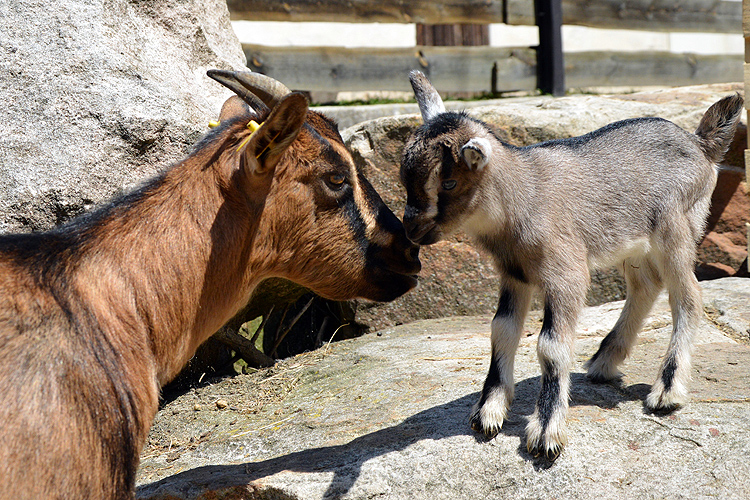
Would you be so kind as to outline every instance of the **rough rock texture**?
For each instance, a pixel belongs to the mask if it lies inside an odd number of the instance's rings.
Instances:
[[[204,75],[208,68],[242,69],[246,62],[230,23],[224,0],[166,2],[153,0],[66,0],[51,3],[39,0],[16,0],[0,4],[0,136],[0,232],[47,229],[183,157],[193,143],[205,132],[208,120],[217,116],[221,103],[230,93]]]
[[[723,266],[728,272],[737,270],[742,262],[747,258],[747,229],[744,224],[750,220],[750,201],[744,171],[731,170],[724,172],[723,176],[727,182],[722,198],[728,196],[725,207],[712,232],[708,234],[699,247],[699,253],[704,263],[712,263],[718,267]],[[716,198],[719,193],[715,193]]]
[[[467,113],[490,124],[503,141],[521,146],[551,139],[581,135],[617,120],[645,116],[658,116],[671,120],[687,130],[694,130],[708,107],[724,96],[742,90],[742,84],[719,84],[610,96],[577,95],[560,98],[542,97],[509,99],[502,104],[474,107]],[[422,249],[423,272],[419,290],[387,305],[360,304],[359,320],[370,324],[376,329],[413,320],[465,314],[483,314],[493,311],[496,305],[498,282],[489,259],[479,253],[464,235]],[[402,115],[371,120],[346,129],[342,134],[353,151],[355,159],[384,199],[399,217],[403,214],[405,195],[398,178],[398,170],[405,141],[421,122],[419,115]],[[731,274],[746,255],[745,222],[750,221],[745,183],[741,182],[744,174],[743,152],[746,142],[746,128],[742,125],[726,161],[729,170],[721,173],[723,190],[715,196],[728,204],[723,218],[718,222],[716,232],[708,236],[698,257],[702,262],[719,264],[704,274],[709,277]],[[594,272],[589,304],[596,304],[624,298],[624,281],[615,269]]]
[[[456,499],[461,498],[671,499],[746,498],[750,482],[750,427],[750,279],[727,278],[703,283],[707,315],[700,328],[693,359],[691,403],[669,416],[655,416],[644,412],[643,401],[654,379],[671,331],[667,297],[661,296],[631,357],[621,368],[625,375],[620,386],[591,384],[584,375],[583,362],[591,356],[618,316],[623,303],[612,303],[586,309],[579,324],[569,417],[569,445],[555,463],[537,462],[525,452],[524,425],[533,408],[540,382],[535,347],[541,314],[530,315],[516,361],[516,397],[508,420],[497,437],[489,441],[469,430],[468,417],[488,367],[490,316],[451,318],[423,321],[392,328],[284,361],[274,368],[205,385],[164,405],[153,427],[138,476],[140,499],[299,499],[348,498]]]

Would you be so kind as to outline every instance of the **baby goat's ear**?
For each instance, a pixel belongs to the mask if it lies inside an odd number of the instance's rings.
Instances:
[[[491,146],[489,141],[483,138],[471,138],[461,149],[461,154],[468,167],[473,170],[479,171],[485,167],[489,161],[491,150]]]
[[[308,108],[308,102],[302,93],[290,93],[279,101],[259,127],[254,121],[250,123],[249,128],[258,128],[237,147],[243,158],[243,168],[251,168],[255,174],[265,174],[271,172],[289,146],[294,142],[306,119]]]

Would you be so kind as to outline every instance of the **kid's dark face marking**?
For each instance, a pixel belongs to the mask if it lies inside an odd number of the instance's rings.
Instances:
[[[407,144],[402,161],[400,173],[401,181],[407,192],[407,203],[404,216],[404,222],[408,237],[418,244],[427,245],[439,241],[459,227],[476,189],[477,173],[470,170],[461,156],[461,147],[474,136],[474,121],[461,113],[446,112],[439,115],[419,128]]]

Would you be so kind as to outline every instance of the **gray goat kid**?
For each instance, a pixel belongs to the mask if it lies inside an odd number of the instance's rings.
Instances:
[[[673,320],[673,333],[657,379],[645,403],[651,411],[669,412],[687,401],[691,345],[702,314],[701,292],[694,274],[696,246],[702,236],[717,175],[716,166],[724,156],[741,115],[744,100],[738,94],[724,98],[707,111],[693,135],[664,119],[648,118],[624,120],[579,137],[546,142],[527,147],[516,147],[500,142],[487,125],[462,113],[446,112],[440,96],[423,74],[414,70],[410,78],[424,122],[407,143],[401,167],[401,180],[408,194],[404,222],[408,237],[415,243],[429,246],[461,228],[492,256],[501,278],[499,305],[491,327],[492,358],[481,396],[471,415],[472,428],[493,437],[501,428],[514,393],[513,368],[515,355],[534,286],[542,289],[545,313],[537,348],[542,371],[540,396],[526,429],[527,448],[532,455],[555,459],[567,441],[565,422],[569,393],[569,376],[577,320],[590,283],[590,268],[620,263],[627,282],[627,299],[620,317],[588,364],[588,376],[597,383],[619,378],[617,367],[628,356],[644,320],[662,287],[667,286]]]

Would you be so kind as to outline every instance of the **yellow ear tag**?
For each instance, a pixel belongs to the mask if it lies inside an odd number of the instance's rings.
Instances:
[[[252,133],[248,136],[239,144],[237,148],[238,153],[247,143],[251,139],[255,133],[261,126],[260,124],[253,120],[249,120],[251,121],[247,124],[247,128],[251,130]]]
[[[257,130],[262,126],[253,120],[250,120],[248,124],[247,123],[247,128],[251,130],[252,133],[242,141],[239,145],[237,149],[238,153],[242,149],[253,136]],[[274,144],[274,140],[272,140],[261,152],[256,155],[256,158],[260,158],[260,156]],[[277,135],[274,139],[279,135]]]
[[[209,128],[215,128],[219,126],[220,125],[220,121],[216,120],[210,120],[208,124]]]
[[[257,121],[251,120],[250,121],[247,126],[247,128],[251,130],[253,133],[257,131],[260,127],[261,125],[256,122]]]

